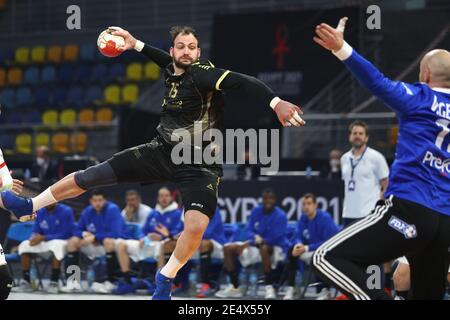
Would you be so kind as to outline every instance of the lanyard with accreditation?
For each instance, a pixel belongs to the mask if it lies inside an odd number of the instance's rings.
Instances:
[[[350,156],[351,172],[351,176],[348,185],[348,191],[355,191],[356,183],[354,179],[354,173],[355,169],[361,161],[366,153],[367,147],[366,147],[363,152],[361,156],[357,161],[356,158],[354,163],[352,156],[351,158]]]

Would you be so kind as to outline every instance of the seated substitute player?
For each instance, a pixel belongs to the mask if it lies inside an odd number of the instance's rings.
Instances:
[[[127,31],[117,27],[111,27],[112,34],[122,36],[126,42],[121,50],[137,50],[151,59],[164,70],[165,96],[162,103],[162,112],[157,136],[148,143],[119,152],[105,162],[71,174],[58,181],[36,197],[27,199],[15,196],[12,192],[5,191],[0,194],[0,206],[14,212],[18,215],[29,215],[41,208],[53,203],[78,196],[90,189],[127,182],[138,182],[146,184],[173,181],[181,191],[185,213],[184,229],[173,253],[167,264],[156,275],[156,289],[153,299],[170,299],[173,280],[178,272],[197,250],[201,242],[203,234],[216,207],[219,181],[222,174],[222,166],[218,163],[209,163],[203,159],[198,163],[187,160],[178,165],[180,146],[190,147],[191,155],[206,153],[212,156],[216,149],[211,141],[196,145],[197,138],[208,137],[209,129],[222,129],[223,123],[224,98],[222,91],[237,90],[253,99],[259,105],[272,107],[283,126],[298,126],[306,124],[298,115],[303,113],[298,107],[277,97],[273,91],[256,78],[227,70],[216,68],[208,61],[199,61],[201,52],[196,31],[189,27],[173,27],[171,31],[173,45],[170,49],[170,54],[137,40]],[[180,136],[182,130],[186,139]]]
[[[315,41],[338,57],[364,87],[396,112],[399,122],[399,132],[395,158],[392,165],[385,199],[378,202],[371,214],[342,231],[319,247],[313,255],[313,265],[321,277],[352,298],[360,300],[375,299],[393,299],[382,289],[370,285],[367,267],[396,259],[400,256],[406,256],[410,263],[411,273],[411,291],[408,296],[412,299],[442,299],[445,294],[445,281],[449,265],[448,249],[450,245],[450,186],[449,180],[450,146],[449,132],[450,116],[448,107],[450,103],[450,52],[442,49],[433,50],[425,54],[420,63],[419,83],[411,84],[400,81],[393,81],[386,77],[373,65],[356,52],[344,39],[344,29],[347,18],[343,18],[336,29],[324,23],[317,26]]]
[[[314,252],[320,245],[339,232],[340,228],[335,223],[329,213],[318,209],[318,207],[315,194],[308,193],[303,196],[302,207],[302,214],[298,222],[297,231],[294,238],[291,241],[291,246],[288,252],[288,261],[287,265],[288,271],[287,277],[288,285],[284,298],[285,300],[289,300],[293,299],[296,272],[298,260],[301,260],[309,265]],[[323,300],[331,298],[328,288],[323,288],[320,294],[316,299]]]
[[[125,198],[126,206],[122,211],[122,215],[126,222],[139,223],[143,227],[146,221],[148,216],[153,209],[147,205],[142,203],[142,199],[140,194],[137,190],[131,189],[126,192]]]
[[[33,233],[29,240],[23,241],[19,246],[18,251],[21,256],[21,261],[23,276],[18,287],[22,291],[32,291],[30,280],[31,254],[39,254],[46,257],[53,256],[52,263],[52,271],[49,284],[47,290],[50,293],[57,293],[59,289],[59,279],[61,266],[61,262],[65,256],[67,251],[67,241],[72,235],[74,227],[74,217],[72,208],[63,204],[54,204],[41,209],[37,213],[37,218],[34,224]]]
[[[99,190],[93,190],[90,196],[90,205],[83,210],[73,236],[68,240],[66,266],[78,265],[80,251],[92,260],[98,257],[106,255],[107,261],[107,269],[108,277],[106,281],[100,282],[94,282],[91,289],[95,292],[100,293],[109,293],[116,287],[112,284],[115,280],[115,271],[117,263],[116,259],[115,250],[116,243],[125,238],[125,223],[121,215],[119,207],[115,204],[106,200],[104,193]],[[68,281],[67,286],[60,289],[62,292],[77,292],[82,291],[80,283],[76,281],[70,282]]]
[[[222,217],[218,208],[217,207],[204,234],[198,253],[200,257],[200,287],[196,296],[196,297],[201,298],[208,297],[211,293],[211,279],[209,271],[210,271],[211,259],[223,259],[224,256],[223,251],[223,246],[226,241],[222,219]]]
[[[234,242],[225,244],[224,249],[224,262],[232,284],[225,288],[215,293],[216,297],[225,298],[233,298],[242,297],[242,293],[239,287],[239,277],[235,263],[235,258],[238,257],[243,267],[262,262],[266,285],[265,299],[276,299],[276,294],[273,285],[275,275],[273,271],[279,262],[285,260],[285,253],[288,247],[288,240],[286,235],[287,227],[287,217],[285,212],[280,208],[276,206],[276,197],[275,192],[271,189],[265,189],[262,194],[262,200],[263,204],[254,208],[251,213],[246,229],[248,239],[244,242]]]
[[[173,251],[173,247],[177,243],[174,237],[180,233],[182,229],[182,225],[181,221],[182,211],[173,199],[170,191],[166,186],[158,190],[157,204],[148,217],[142,231],[142,236],[139,241],[131,239],[122,241],[117,244],[116,250],[123,278],[119,283],[118,287],[115,293],[119,294],[134,293],[135,289],[132,284],[130,273],[130,257],[135,263],[148,258],[155,258],[161,267],[164,262],[164,249],[168,247]]]
[[[5,257],[4,251],[0,243],[0,300],[6,300],[8,297],[11,290],[13,286],[13,280],[10,274]],[[13,179],[12,191],[19,196],[23,188],[23,182],[17,179]],[[3,178],[0,174],[0,190],[3,190],[5,187],[3,183]],[[3,158],[1,150],[0,151],[0,161]],[[0,167],[5,165],[5,162],[0,162]]]

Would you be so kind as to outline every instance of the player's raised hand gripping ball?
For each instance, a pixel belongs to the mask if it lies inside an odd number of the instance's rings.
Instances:
[[[104,56],[109,57],[116,57],[121,54],[124,50],[118,49],[125,45],[125,39],[119,35],[113,35],[114,30],[109,28],[100,33],[97,41],[98,49]]]
[[[128,31],[123,29],[119,27],[112,26],[108,28],[112,32],[111,34],[115,36],[119,36],[123,38],[124,40],[124,44],[119,46],[118,50],[122,51],[134,49],[136,45],[137,39],[132,36]]]

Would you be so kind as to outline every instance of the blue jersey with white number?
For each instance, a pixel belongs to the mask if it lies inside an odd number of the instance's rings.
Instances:
[[[395,160],[391,168],[388,188],[386,195],[393,195],[399,198],[411,201],[446,215],[450,215],[450,88],[431,88],[427,85],[422,83],[410,84],[398,81],[393,81],[387,78],[370,63],[353,50],[352,55],[343,62],[359,81],[364,86],[396,112],[399,123],[399,132]]]

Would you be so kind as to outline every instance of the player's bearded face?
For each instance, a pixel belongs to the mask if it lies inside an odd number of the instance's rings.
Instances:
[[[174,46],[171,50],[171,55],[173,59],[175,66],[182,69],[186,69],[190,65],[198,60],[200,56],[200,49],[198,46],[198,42],[196,38],[191,34],[187,35],[180,35],[176,37],[174,42]]]

